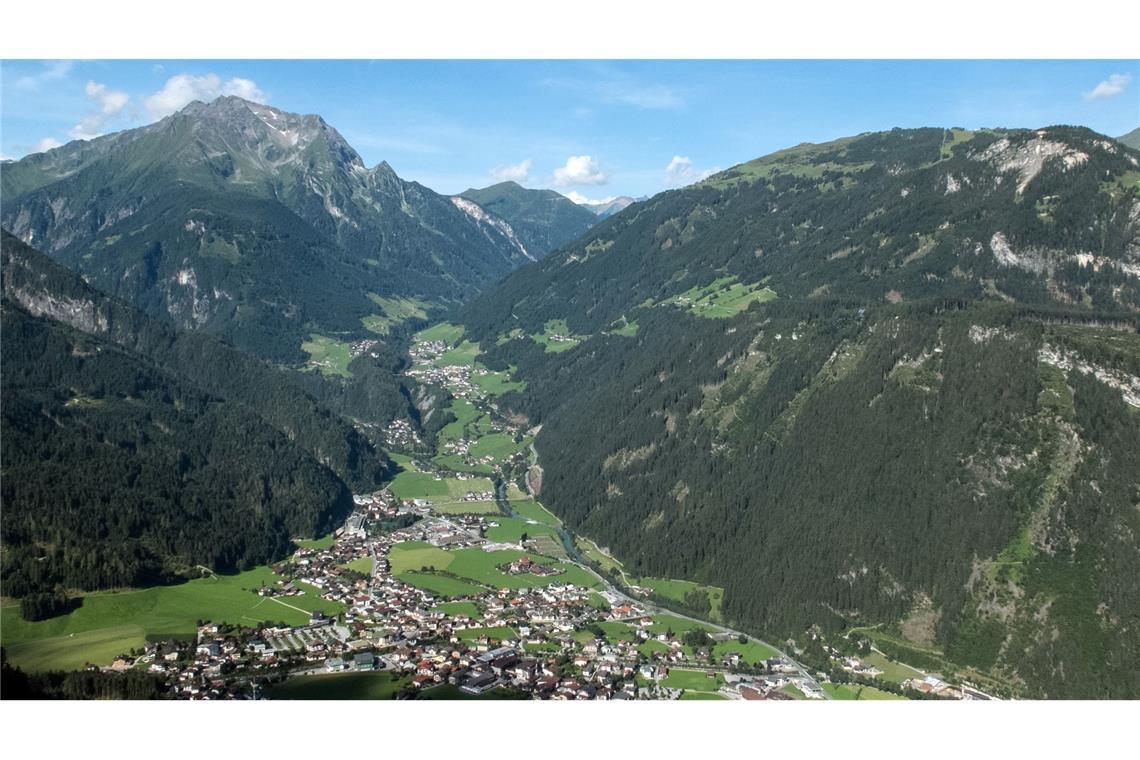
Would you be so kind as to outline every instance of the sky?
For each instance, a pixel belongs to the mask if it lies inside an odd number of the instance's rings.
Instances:
[[[58,61],[0,61],[0,156],[16,158],[63,143],[151,123],[194,101],[231,93],[293,112],[320,114],[348,140],[370,167],[386,159],[400,176],[449,194],[511,178],[528,187],[552,188],[578,200],[647,195],[702,179],[707,174],[792,145],[899,127],[1035,127],[1075,123],[1115,137],[1140,126],[1140,61],[324,61],[320,60]]]

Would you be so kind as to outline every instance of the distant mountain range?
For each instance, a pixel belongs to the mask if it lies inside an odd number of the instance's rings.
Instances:
[[[588,209],[600,219],[605,219],[623,210],[633,203],[639,200],[645,200],[645,198],[635,199],[628,196],[620,196],[609,200],[593,202],[591,201],[584,201],[578,204],[582,207]]]
[[[1118,141],[1134,149],[1140,150],[1140,126],[1128,133],[1117,138]]]
[[[491,369],[511,369],[526,389],[500,398],[499,408],[542,428],[535,443],[543,468],[542,499],[577,532],[609,547],[631,576],[683,578],[724,588],[725,618],[774,635],[798,636],[811,625],[831,634],[870,624],[895,656],[937,672],[986,673],[986,687],[1034,696],[1135,697],[1140,694],[1140,585],[1140,335],[1140,153],[1084,128],[1052,127],[1040,130],[897,130],[803,145],[749,161],[686,188],[663,193],[601,222],[564,249],[515,273],[462,308],[460,318]],[[556,353],[533,338],[553,325],[575,342]]]
[[[430,304],[460,301],[532,257],[506,222],[459,198],[450,198],[398,177],[386,162],[369,169],[339,133],[318,116],[292,114],[230,96],[206,104],[195,102],[155,124],[65,146],[4,165],[0,222],[13,234],[83,274],[93,285],[186,327],[203,328],[222,334],[241,347],[280,361],[299,361],[301,341],[311,332],[346,337],[363,334],[362,319],[384,315],[380,297],[413,297]]]

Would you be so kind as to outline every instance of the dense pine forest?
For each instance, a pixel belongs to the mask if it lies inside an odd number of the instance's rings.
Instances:
[[[391,470],[386,457],[346,423],[303,393],[285,373],[202,334],[180,333],[98,293],[36,251],[4,235],[3,419],[4,583],[6,596],[36,595],[25,616],[36,617],[60,611],[51,604],[53,589],[101,589],[168,582],[198,573],[201,566],[217,572],[236,571],[282,557],[290,550],[292,537],[321,535],[335,526],[351,508],[349,484],[363,488],[380,486]]]
[[[1135,181],[1138,154],[1086,130],[1062,127],[1033,132],[896,131],[792,149],[736,167],[690,188],[662,194],[600,224],[564,251],[518,272],[461,311],[461,319],[494,369],[514,368],[528,386],[502,403],[543,429],[536,442],[544,469],[542,497],[577,530],[610,548],[632,574],[685,578],[725,587],[724,611],[734,622],[773,635],[794,635],[813,625],[835,633],[866,623],[886,625],[919,647],[939,647],[949,662],[998,674],[1025,695],[1120,698],[1140,693],[1137,574],[1140,341],[1137,330],[1140,206]],[[582,343],[553,354],[531,339],[557,319]]]

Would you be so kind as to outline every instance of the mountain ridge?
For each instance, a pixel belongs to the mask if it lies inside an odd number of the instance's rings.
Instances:
[[[217,331],[246,349],[277,360],[298,362],[301,342],[311,332],[366,336],[361,321],[378,310],[369,295],[411,297],[443,304],[460,301],[528,258],[498,218],[471,216],[446,197],[399,177],[385,161],[370,170],[340,134],[319,116],[292,114],[230,96],[207,103],[195,102],[155,124],[57,148],[4,166],[0,220],[6,229],[78,271],[107,292],[121,296],[153,314],[166,314],[181,326]]]
[[[1135,544],[1140,525],[1133,508],[1140,406],[1140,154],[1087,129],[1059,126],[1035,130],[897,130],[796,147],[737,165],[696,185],[660,194],[604,221],[561,251],[518,271],[463,307],[458,316],[488,368],[511,371],[526,388],[501,397],[500,407],[542,429],[534,442],[543,463],[542,500],[576,531],[609,548],[632,576],[682,578],[726,588],[721,610],[730,620],[774,636],[797,635],[814,626],[829,634],[874,625],[912,650],[938,653],[931,668],[984,672],[1002,694],[1116,698],[1140,694],[1134,663],[1140,639],[1125,621],[1140,613]],[[537,340],[552,325],[574,339],[569,348],[551,353]]]
[[[474,202],[509,223],[535,258],[540,258],[576,238],[590,228],[598,220],[591,212],[553,190],[525,188],[511,180],[482,188],[470,188],[459,194],[461,198]]]

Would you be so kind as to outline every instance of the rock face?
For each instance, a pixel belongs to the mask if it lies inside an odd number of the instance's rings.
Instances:
[[[93,284],[153,312],[168,315],[182,326],[219,331],[242,346],[276,359],[298,359],[300,343],[311,327],[347,335],[362,330],[361,319],[377,310],[367,295],[414,296],[429,302],[460,301],[530,258],[508,223],[487,212],[475,213],[413,182],[405,182],[384,162],[370,170],[339,133],[318,116],[293,114],[229,96],[207,104],[196,102],[155,124],[36,154],[4,166],[0,221],[6,229],[87,276]]]

